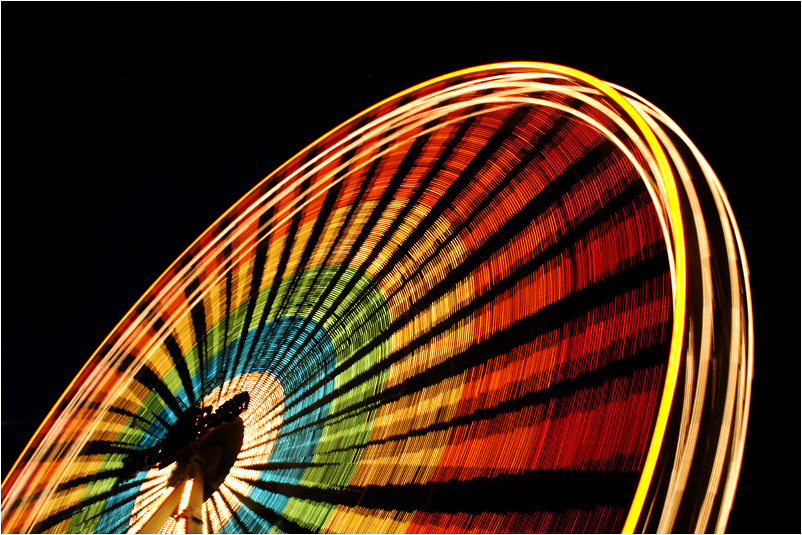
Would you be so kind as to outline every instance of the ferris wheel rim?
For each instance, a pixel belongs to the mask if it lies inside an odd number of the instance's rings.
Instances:
[[[18,465],[63,401],[75,387],[86,370],[96,359],[105,345],[161,281],[167,277],[182,258],[186,257],[203,238],[214,233],[214,229],[237,207],[241,205],[264,184],[313,147],[321,144],[331,136],[353,122],[385,104],[438,83],[469,74],[492,71],[496,69],[533,69],[577,78],[589,84],[610,98],[628,114],[630,119],[636,123],[658,163],[668,195],[668,208],[673,241],[675,276],[671,279],[676,285],[674,299],[671,347],[665,384],[658,411],[657,421],[633,502],[625,522],[624,532],[631,532],[640,516],[661,447],[676,383],[684,338],[685,308],[685,251],[683,224],[672,171],[662,147],[634,107],[615,89],[606,83],[575,69],[545,63],[523,62],[512,62],[485,65],[456,71],[419,84],[385,99],[342,123],[311,143],[260,181],[219,217],[179,255],[143,294],[116,325],[86,362],[47,415],[3,480],[2,487],[5,493],[10,479]]]

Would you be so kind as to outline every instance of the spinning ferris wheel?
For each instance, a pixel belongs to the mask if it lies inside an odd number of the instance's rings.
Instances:
[[[258,184],[195,240],[136,303],[82,368],[35,434],[2,485],[2,524],[7,532],[503,532],[724,531],[737,483],[746,431],[752,368],[751,302],[744,249],[729,204],[713,171],[684,133],[658,109],[637,95],[570,68],[536,62],[481,66],[442,76],[382,101],[326,134]]]

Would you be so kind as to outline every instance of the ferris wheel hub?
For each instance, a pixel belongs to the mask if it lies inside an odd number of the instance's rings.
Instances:
[[[198,441],[190,446],[191,453],[178,461],[178,465],[170,479],[170,486],[178,486],[181,482],[192,478],[194,473],[200,473],[203,477],[203,501],[209,498],[214,491],[218,489],[225,479],[235,462],[241,450],[244,436],[244,424],[241,418],[236,419],[213,428]]]
[[[168,486],[174,489],[169,498],[157,507],[137,533],[156,533],[169,532],[202,533],[202,504],[224,483],[242,448],[244,433],[244,422],[238,415],[247,408],[248,398],[241,397],[234,403],[225,403],[215,414],[208,410],[198,413],[206,416],[195,420],[195,429],[191,431],[179,421],[173,428],[164,443],[156,451],[163,455],[166,446],[178,449],[162,459],[160,463],[178,462],[168,481]],[[198,437],[185,445],[176,446],[178,438]]]

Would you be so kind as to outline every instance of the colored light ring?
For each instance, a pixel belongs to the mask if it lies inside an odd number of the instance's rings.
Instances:
[[[687,277],[690,291],[686,305],[688,320],[682,372],[678,388],[685,393],[678,401],[668,429],[671,447],[665,449],[660,460],[661,467],[650,491],[653,507],[650,515],[641,518],[637,528],[646,532],[724,532],[734,496],[742,460],[750,403],[754,350],[751,293],[744,247],[733,213],[721,184],[709,164],[687,136],[670,118],[648,101],[624,88],[613,86],[630,100],[655,133],[669,158],[679,191],[685,221],[687,254],[690,259]],[[705,440],[706,448],[696,447],[700,440]]]
[[[184,407],[251,373],[266,369],[283,387],[281,423],[268,460],[256,455],[249,476],[238,471],[204,507],[204,523],[219,530],[440,531],[613,531],[643,522],[644,501],[663,499],[652,477],[668,420],[681,353],[685,308],[684,232],[671,166],[639,102],[576,70],[541,64],[505,64],[467,70],[433,80],[385,100],[324,136],[258,185],[187,249],[122,320],[58,402],[3,485],[3,527],[18,531],[98,528],[97,520],[133,523],[123,505],[146,493],[152,500],[164,495],[164,475],[150,474],[113,489],[126,448],[146,445],[142,436],[162,434]],[[266,366],[254,347],[266,345],[299,349],[287,367]],[[300,333],[331,341],[305,349]],[[304,435],[300,450],[280,438]],[[318,426],[301,425],[302,417],[319,415]],[[731,468],[724,489],[733,490]]]
[[[257,392],[265,385],[247,379],[255,374],[276,378],[276,386],[283,394],[272,397],[267,410],[262,407],[264,397],[252,395],[252,406],[244,416],[246,433],[241,456],[220,491],[213,494],[207,507],[210,526],[215,531],[224,530],[233,515],[235,519],[228,527],[231,531],[242,532],[241,525],[256,525],[248,508],[235,515],[240,499],[254,500],[266,507],[281,511],[288,499],[253,487],[248,477],[258,477],[260,481],[295,485],[304,483],[305,464],[312,463],[315,447],[324,429],[321,424],[330,411],[330,404],[358,403],[381,382],[381,375],[334,398],[334,402],[326,401],[339,381],[348,378],[349,373],[331,374],[335,366],[347,360],[343,348],[377,336],[388,324],[386,307],[382,298],[369,290],[367,297],[358,302],[359,307],[348,309],[352,303],[338,294],[338,287],[349,283],[355,270],[345,267],[333,289],[333,310],[315,306],[321,302],[321,292],[337,273],[339,265],[307,269],[297,277],[284,279],[273,298],[284,301],[283,311],[291,316],[267,316],[262,328],[253,324],[246,334],[237,336],[232,333],[241,333],[251,300],[226,315],[231,321],[222,321],[205,333],[210,346],[218,340],[229,340],[228,344],[213,356],[205,358],[203,368],[193,351],[184,355],[191,378],[191,392],[213,392],[206,395],[204,405],[216,407],[240,391]],[[162,471],[155,471],[136,480],[139,485],[95,505],[96,510],[73,522],[67,531],[119,532],[139,523],[141,516],[149,512],[149,505],[168,483]],[[139,449],[152,446],[167,429],[158,422],[173,423],[177,417],[157,389],[147,395],[138,416],[144,418],[157,406],[158,419],[146,429],[124,431],[117,439],[118,443],[135,440]],[[348,320],[324,330],[310,317],[344,317],[347,311],[355,319],[365,319],[357,337],[347,330]],[[173,403],[189,406],[189,397],[174,366],[165,376],[163,383],[174,392]],[[351,374],[380,360],[387,344],[381,344],[351,365]],[[263,289],[254,303],[263,305],[270,297],[272,285]],[[250,421],[249,413],[259,409],[271,418]],[[254,476],[258,466],[271,465],[271,470]],[[104,463],[119,463],[119,456],[109,455]],[[282,419],[281,434],[273,425],[275,418]],[[364,279],[353,286],[356,291],[364,290]],[[88,524],[86,517],[96,520],[97,524]],[[294,465],[289,468],[272,468],[281,465]],[[334,340],[329,339],[327,332],[333,332]]]
[[[236,479],[241,479],[251,468],[254,459],[269,458],[275,445],[281,423],[284,398],[284,392],[281,384],[271,372],[252,372],[236,378],[222,385],[206,397],[205,406],[217,406],[233,396],[237,389],[236,384],[246,388],[251,394],[251,402],[249,408],[242,416],[245,427],[242,450],[243,454],[236,461],[224,483],[225,488],[238,487]],[[95,531],[118,532],[129,526],[134,526],[150,516],[150,505],[167,484],[165,477],[171,475],[173,466],[161,470],[153,469],[142,479],[159,483],[136,493],[136,500],[128,517],[114,513],[103,518],[109,521],[117,521],[122,517],[125,522],[123,525],[97,525]],[[214,492],[210,498],[212,502],[206,508],[205,522],[212,526],[222,526],[231,519],[220,502],[224,499],[219,492]],[[250,488],[239,486],[245,494],[250,494]]]

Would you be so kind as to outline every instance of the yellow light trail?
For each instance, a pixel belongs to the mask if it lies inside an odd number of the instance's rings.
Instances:
[[[384,105],[439,84],[486,72],[486,76],[469,79],[425,94],[377,118],[334,143],[257,197],[260,188],[296,159],[290,160],[257,184],[221,216],[176,259],[136,302],[82,367],[27,444],[2,483],[5,492],[11,473],[17,474],[14,489],[3,505],[14,499],[18,488],[41,485],[50,478],[58,481],[93,433],[105,428],[95,421],[84,434],[75,434],[72,444],[63,446],[59,458],[65,460],[45,474],[28,465],[17,467],[33,444],[57,440],[72,416],[79,413],[83,392],[102,391],[101,412],[129,390],[130,380],[106,375],[104,366],[90,367],[101,358],[113,368],[135,347],[142,360],[127,372],[163,357],[161,346],[176,324],[186,323],[190,309],[201,303],[225,276],[224,267],[213,262],[226,246],[236,242],[231,257],[238,263],[252,256],[256,241],[235,238],[261,222],[259,208],[276,208],[261,239],[266,239],[335,187],[394,150],[374,150],[368,159],[336,163],[361,144],[409,144],[438,130],[427,123],[455,114],[458,118],[445,120],[438,129],[484,113],[468,111],[479,104],[493,110],[530,106],[557,109],[596,130],[609,139],[637,170],[651,196],[666,241],[673,296],[670,346],[664,383],[651,438],[623,531],[629,534],[643,524],[646,497],[655,483],[655,473],[676,394],[681,359],[686,356],[682,414],[677,416],[686,440],[676,455],[665,508],[661,510],[660,530],[673,526],[697,439],[708,378],[714,318],[711,311],[713,278],[708,258],[712,254],[706,225],[722,223],[725,244],[715,246],[726,251],[728,275],[732,283],[728,297],[736,313],[727,327],[731,333],[746,332],[741,339],[733,335],[728,344],[724,408],[717,434],[714,467],[695,529],[705,531],[715,510],[712,504],[723,486],[725,496],[716,521],[716,529],[723,529],[734,492],[747,422],[752,366],[751,300],[741,238],[720,183],[685,135],[661,112],[632,93],[572,68],[544,63],[510,62],[465,69],[424,82],[383,100],[335,128],[305,148],[301,155],[344,128]],[[717,218],[704,219],[694,188],[697,182],[682,161],[689,151],[700,163],[717,208]],[[450,294],[428,309],[414,314],[403,329],[434,328],[447,317],[433,315],[435,310],[462,306]],[[582,102],[611,122],[624,134],[616,134],[588,113],[532,95],[549,90]],[[699,277],[705,290],[700,310],[689,309],[688,276]],[[689,243],[699,243],[702,266],[690,276],[686,252],[686,232],[695,236]],[[203,270],[209,277],[185,300],[182,280]],[[170,311],[155,337],[148,334],[146,318],[157,310]],[[319,168],[327,166],[327,176],[296,197],[290,195]],[[29,517],[36,520],[54,490],[44,486],[40,500],[30,505]],[[280,421],[280,391],[268,414],[261,414],[254,421]],[[54,452],[30,451],[30,464],[50,462]],[[260,375],[251,386],[264,385],[274,396],[273,378]],[[662,128],[671,129],[689,148],[677,149]],[[177,263],[203,241],[203,247],[177,270]],[[122,334],[104,357],[99,353],[115,334]],[[679,186],[691,207],[690,214],[682,213]],[[248,381],[240,377],[231,389],[232,395]],[[139,316],[136,310],[150,295],[152,299]],[[216,232],[222,222],[231,215],[224,232]],[[399,335],[393,346],[404,347],[403,337]],[[738,307],[744,287],[746,304]],[[686,323],[698,330],[690,330],[686,341]],[[161,491],[149,488],[148,498]],[[730,451],[735,461],[724,462]],[[248,200],[247,208],[233,211]],[[572,81],[563,86],[552,81]],[[56,411],[63,403],[64,407],[56,419]]]

